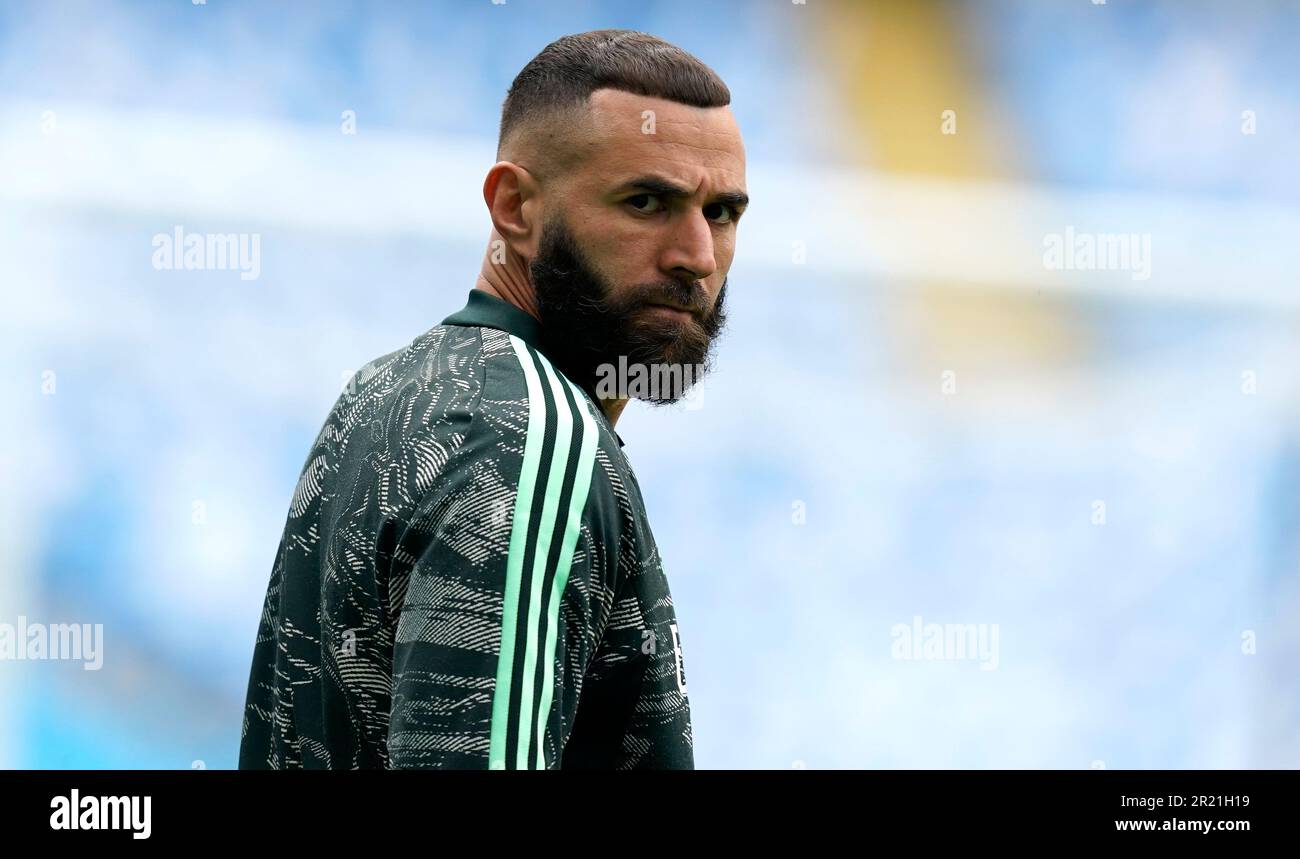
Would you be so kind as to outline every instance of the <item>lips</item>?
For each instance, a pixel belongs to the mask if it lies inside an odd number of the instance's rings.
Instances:
[[[694,309],[679,305],[660,302],[647,303],[647,307],[672,310],[693,317],[697,314]]]

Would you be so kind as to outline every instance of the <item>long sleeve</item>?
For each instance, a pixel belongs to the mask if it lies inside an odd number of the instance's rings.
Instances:
[[[609,618],[616,565],[617,522],[591,496],[598,432],[590,407],[578,391],[531,350],[522,349],[529,391],[526,425],[519,428],[517,444],[501,443],[501,428],[472,433],[445,469],[404,535],[399,553],[413,558],[396,622],[393,656],[392,710],[388,738],[390,767],[537,769],[558,767],[577,714],[583,679]],[[500,455],[513,447],[516,456]]]

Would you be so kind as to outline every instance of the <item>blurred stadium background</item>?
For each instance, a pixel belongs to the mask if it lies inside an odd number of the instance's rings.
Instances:
[[[499,105],[514,73],[553,37],[606,26],[648,30],[697,54],[728,80],[748,150],[752,207],[740,231],[729,334],[696,403],[660,411],[632,405],[618,426],[641,483],[678,607],[700,767],[1300,767],[1300,63],[1300,6],[1278,2],[714,2],[202,3],[59,2],[0,5],[0,402],[0,621],[103,623],[104,666],[93,673],[74,663],[0,661],[0,767],[233,767],[253,637],[297,470],[346,376],[462,306],[490,228],[477,188],[492,159]],[[260,235],[261,276],[153,268],[153,235],[185,231]],[[1150,235],[1150,274],[1047,268],[1044,238],[1066,231]],[[998,624],[998,662],[893,659],[893,628],[922,622]]]

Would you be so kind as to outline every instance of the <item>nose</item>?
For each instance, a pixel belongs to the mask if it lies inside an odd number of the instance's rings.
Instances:
[[[693,280],[701,280],[713,274],[717,267],[714,251],[714,239],[711,225],[700,209],[681,214],[677,219],[662,258],[662,265],[666,272],[677,278],[689,278]]]

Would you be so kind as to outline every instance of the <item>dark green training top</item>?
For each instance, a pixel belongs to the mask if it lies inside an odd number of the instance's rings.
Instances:
[[[610,423],[589,393],[563,376],[538,349],[540,325],[531,315],[476,289],[465,307],[402,349],[363,367],[338,400],[314,444],[296,487],[265,600],[248,687],[239,760],[240,768],[693,768],[692,736],[681,646],[672,601],[635,476]]]

